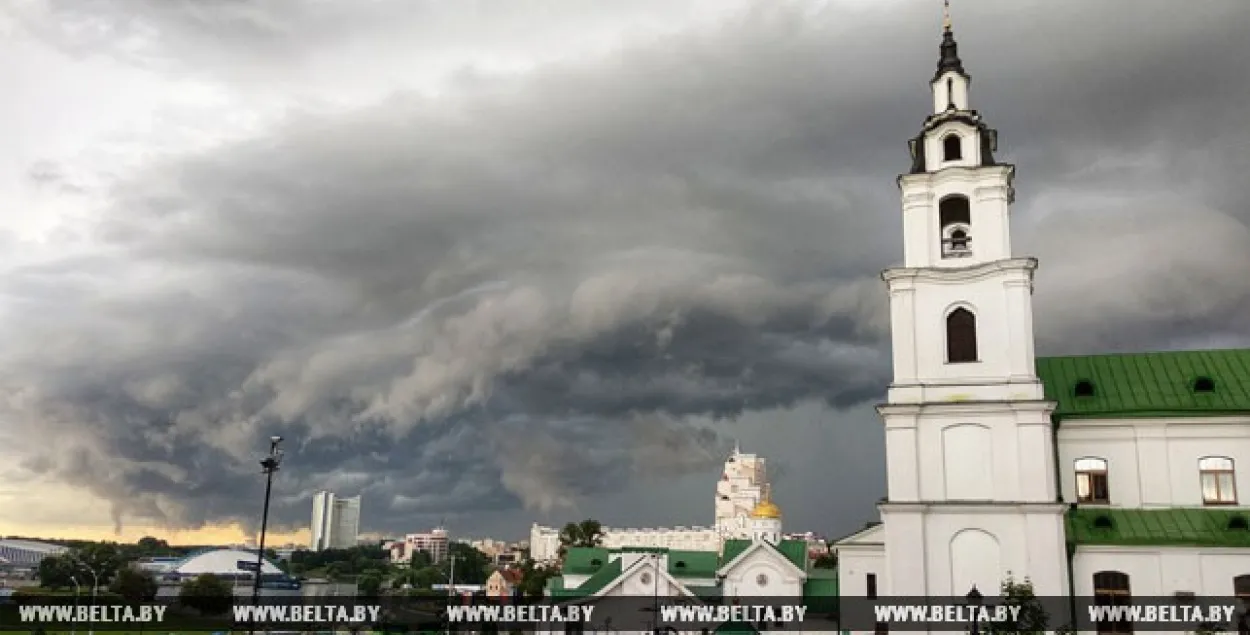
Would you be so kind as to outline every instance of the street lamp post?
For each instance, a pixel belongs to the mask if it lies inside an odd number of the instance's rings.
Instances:
[[[75,600],[74,604],[75,608],[75,615],[77,615],[77,610],[80,592],[81,592],[81,586],[75,576],[71,576],[71,580],[75,587]],[[76,622],[71,624],[71,635],[76,635]]]
[[[258,544],[257,565],[254,577],[252,593],[252,604],[257,606],[259,599],[263,572],[265,541],[272,485],[273,474],[280,469],[283,453],[278,447],[283,439],[279,436],[272,436],[271,441],[271,447],[268,455],[259,462],[266,477],[266,484],[262,517],[262,522]]]
[[[90,573],[92,577],[91,605],[94,606],[96,604],[99,582],[98,575],[95,569],[83,561],[76,555],[70,553],[68,556],[70,560]],[[89,635],[94,635],[94,616],[89,622]],[[76,579],[74,584],[78,585]],[[77,602],[77,595],[75,601]]]
[[[970,635],[979,635],[979,611],[977,607],[980,607],[983,597],[974,584],[966,596],[969,606],[973,608],[973,617],[970,629]]]

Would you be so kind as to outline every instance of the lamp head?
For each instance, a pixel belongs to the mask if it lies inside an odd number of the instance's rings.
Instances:
[[[980,605],[983,598],[982,594],[981,594],[974,584],[972,588],[965,597],[971,605]]]
[[[276,435],[270,437],[271,442],[275,444],[280,443],[283,439],[283,437]]]

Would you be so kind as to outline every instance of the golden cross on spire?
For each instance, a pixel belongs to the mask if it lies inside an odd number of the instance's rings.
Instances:
[[[943,13],[943,30],[949,32],[951,29],[951,24],[950,11],[949,0],[944,0]]]

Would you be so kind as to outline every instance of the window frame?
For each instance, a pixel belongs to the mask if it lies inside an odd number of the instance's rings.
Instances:
[[[979,354],[980,350],[978,338],[978,322],[976,313],[969,308],[961,305],[954,308],[947,312],[944,319],[945,345],[945,363],[953,364],[976,363],[980,361]],[[971,320],[961,323],[952,323],[958,314],[960,320]],[[957,328],[960,339],[953,338],[952,334],[957,332]]]
[[[1236,463],[1232,457],[1212,455],[1199,458],[1198,462],[1199,480],[1200,491],[1204,506],[1234,506],[1238,504],[1238,497],[1236,483]],[[1208,478],[1214,484],[1215,498],[1208,498],[1208,490],[1207,486]],[[1222,485],[1224,479],[1220,477],[1227,477],[1227,493]],[[1209,466],[1216,463],[1216,467]]]
[[[1078,503],[1094,505],[1110,505],[1109,470],[1109,461],[1101,457],[1087,456],[1073,460],[1073,468],[1075,477],[1074,490]],[[1081,495],[1083,477],[1088,479],[1086,488],[1089,493],[1085,496]],[[1101,479],[1103,496],[1099,497],[1096,484],[1099,478]],[[1099,465],[1097,467],[1082,466],[1082,463]]]

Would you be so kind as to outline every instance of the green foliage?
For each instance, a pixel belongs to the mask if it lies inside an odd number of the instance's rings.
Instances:
[[[103,586],[109,583],[124,563],[124,555],[117,543],[107,542],[100,543],[90,543],[71,551],[72,558],[93,570],[98,577],[99,584]],[[86,573],[87,577],[91,579],[91,573]],[[80,583],[84,579],[80,577]]]
[[[491,571],[493,564],[488,556],[467,543],[454,542],[449,545],[449,558],[439,566],[446,575],[448,580],[452,579],[451,572],[452,560],[455,559],[454,582],[458,584],[475,585],[484,584]]]
[[[301,573],[317,569],[326,569],[335,564],[335,574],[339,576],[350,576],[362,574],[369,570],[387,571],[389,567],[389,553],[379,545],[369,545],[342,549],[330,549],[319,551],[297,550],[290,557],[291,569],[292,573]]]
[[[831,552],[818,556],[813,562],[813,568],[830,569],[836,569],[838,562],[836,553]]]
[[[418,569],[410,568],[402,571],[393,579],[392,586],[397,589],[406,584],[415,589],[430,589],[433,585],[447,582],[447,576],[440,567],[432,565]]]
[[[70,557],[63,555],[54,555],[43,558],[40,562],[37,573],[41,586],[48,589],[56,589],[74,587],[73,578],[78,575],[76,564]],[[87,579],[86,585],[89,589],[92,583]],[[77,584],[82,585],[84,581],[80,579]]]
[[[410,567],[413,569],[421,569],[432,565],[433,561],[429,552],[425,550],[418,550],[412,554],[410,561]]]
[[[109,589],[131,603],[149,602],[155,599],[159,589],[159,582],[150,574],[130,567],[126,567],[117,572]]]
[[[231,583],[220,577],[212,574],[203,574],[193,579],[184,582],[179,592],[179,601],[182,605],[196,610],[205,615],[216,615],[226,612],[233,603],[234,591]]]
[[[560,575],[559,569],[555,567],[538,567],[531,559],[522,564],[522,579],[518,586],[521,593],[526,599],[538,599],[543,597],[548,580],[553,577]]]
[[[378,597],[382,583],[382,577],[375,573],[369,573],[359,578],[357,582],[358,593],[368,597]]]
[[[570,547],[595,547],[601,545],[604,535],[601,523],[593,519],[587,519],[578,523],[568,522],[559,534],[560,547],[559,551],[562,556]]]
[[[982,632],[1003,635],[1044,635],[1048,629],[1049,616],[1034,592],[1033,584],[1027,577],[1021,582],[1016,581],[1009,575],[1000,585],[1000,605],[1020,607],[1016,621],[992,622],[983,625]]]

